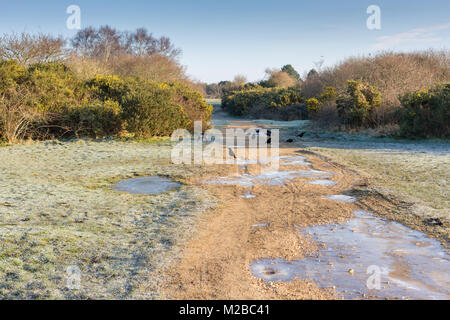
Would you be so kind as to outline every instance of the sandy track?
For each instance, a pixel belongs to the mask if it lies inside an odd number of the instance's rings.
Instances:
[[[356,204],[334,202],[323,199],[324,196],[344,193],[361,182],[358,177],[313,155],[308,155],[308,161],[312,163],[313,169],[334,172],[333,180],[340,183],[334,187],[315,186],[308,184],[309,178],[300,178],[289,181],[286,185],[274,186],[257,185],[252,188],[252,194],[258,196],[253,199],[241,199],[248,189],[234,185],[209,185],[202,183],[209,178],[208,174],[190,182],[206,188],[220,200],[221,206],[217,209],[204,215],[199,225],[197,234],[184,248],[183,258],[170,271],[170,280],[164,289],[166,297],[172,299],[329,299],[338,298],[333,289],[321,289],[311,281],[299,280],[289,283],[266,283],[253,277],[248,266],[256,260],[263,258],[280,258],[292,261],[314,253],[318,249],[317,244],[302,236],[301,229],[307,226],[345,221],[352,217]],[[228,166],[216,169],[214,175],[226,176],[235,172],[236,168]],[[281,155],[299,155],[299,149],[280,148]],[[288,170],[312,168],[303,166],[293,166]],[[253,225],[267,223],[269,227],[254,227]],[[258,170],[256,165],[251,170]]]

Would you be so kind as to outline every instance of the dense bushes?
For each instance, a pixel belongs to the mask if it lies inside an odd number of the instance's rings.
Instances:
[[[306,89],[314,84],[321,87],[319,91],[322,92],[326,86],[330,86],[335,87],[339,90],[344,90],[347,86],[347,81],[359,79],[376,87],[380,90],[383,98],[383,104],[387,107],[397,107],[400,102],[397,96],[413,91],[432,87],[437,83],[450,81],[450,54],[448,50],[438,51],[429,50],[428,51],[405,53],[383,52],[372,56],[348,58],[337,64],[331,67],[323,69],[307,78],[304,87],[304,92],[307,97],[310,98]]]
[[[108,101],[104,103],[99,102],[80,107],[68,108],[66,112],[62,114],[61,124],[71,132],[75,136],[97,137],[117,135],[123,130],[123,122],[121,118],[121,106],[117,103]]]
[[[350,80],[348,83],[346,92],[336,101],[338,113],[344,124],[352,127],[369,126],[374,123],[374,117],[375,109],[381,105],[381,95],[377,88],[361,81],[356,81]]]
[[[182,128],[193,129],[193,125],[195,121],[202,121],[204,130],[208,128],[212,112],[212,107],[206,104],[201,94],[192,90],[184,84],[175,82],[165,83],[144,80],[137,78],[121,78],[117,76],[97,76],[87,82],[89,89],[96,97],[104,102],[114,101],[120,104],[122,108],[122,118],[125,124],[127,130],[141,136],[164,135],[170,135],[175,129]]]
[[[286,107],[300,104],[305,102],[300,90],[291,88],[287,89],[273,88],[263,88],[256,85],[254,88],[235,92],[229,92],[224,95],[222,99],[222,105],[224,109],[231,114],[239,116],[247,115],[255,108],[263,108],[271,110],[277,110],[282,112]]]
[[[450,122],[450,83],[446,83],[429,90],[414,91],[401,96],[400,99],[403,107],[399,110],[400,124],[400,135],[408,137],[437,137],[450,138],[450,132],[449,128]]]
[[[169,135],[175,130],[181,128],[192,129],[194,121],[203,121],[205,130],[209,123],[213,107],[207,105],[200,93],[193,91],[183,83],[164,83],[136,78],[124,78],[117,76],[97,76],[87,80],[81,80],[65,65],[58,63],[41,63],[25,67],[13,61],[1,61],[0,66],[0,136],[12,143],[25,138],[43,138],[80,136],[99,137],[119,134],[125,130],[137,136],[143,137]]]
[[[316,123],[330,127],[330,125],[354,129],[370,127],[380,129],[377,109],[382,105],[382,96],[378,89],[360,80],[356,81],[348,81],[346,90],[339,94],[334,88],[330,87],[317,97],[308,99],[307,103],[309,114]],[[443,83],[431,89],[412,91],[399,96],[400,106],[393,109],[392,122],[397,125],[390,129],[389,133],[410,138],[422,138],[431,137],[450,138],[450,83]]]

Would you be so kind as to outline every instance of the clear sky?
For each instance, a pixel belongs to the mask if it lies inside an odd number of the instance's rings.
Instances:
[[[67,29],[66,21],[69,16],[66,12],[68,6],[74,4],[80,6],[82,27],[108,24],[122,30],[130,30],[144,26],[158,36],[167,35],[184,51],[180,60],[194,79],[209,82],[232,79],[236,74],[243,74],[251,81],[262,79],[266,68],[277,68],[290,63],[301,73],[314,67],[314,63],[323,59],[326,66],[350,56],[372,53],[381,50],[407,51],[431,48],[450,48],[450,0],[239,0],[156,0],[0,0],[0,33],[19,32],[44,32],[72,36],[76,31]],[[366,11],[370,5],[378,5],[381,9],[381,30],[369,30],[365,24],[369,16]]]

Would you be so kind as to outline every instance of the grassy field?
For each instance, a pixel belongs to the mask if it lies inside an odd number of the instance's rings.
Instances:
[[[214,205],[214,200],[202,190],[186,186],[177,191],[154,196],[139,196],[111,191],[111,186],[120,179],[140,176],[165,175],[183,182],[183,178],[195,173],[195,167],[186,168],[169,164],[171,146],[167,143],[154,143],[107,141],[96,142],[79,140],[74,142],[46,142],[0,148],[0,247],[0,298],[29,299],[150,299],[159,297],[160,274],[176,255],[178,241],[188,234],[198,213]],[[81,271],[81,290],[69,290],[65,285],[70,276],[66,269],[71,266],[77,266]]]
[[[438,217],[446,219],[450,219],[449,202],[450,158],[450,144],[445,141],[419,141],[397,140],[386,138],[372,138],[360,135],[341,134],[310,134],[303,143],[309,150],[323,154],[336,161],[369,176],[372,185],[376,187],[381,193],[394,196],[398,199],[412,203],[413,213],[423,216]]]

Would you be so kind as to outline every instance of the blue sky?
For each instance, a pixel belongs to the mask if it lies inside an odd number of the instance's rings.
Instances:
[[[122,30],[130,30],[144,26],[158,36],[167,35],[184,51],[180,60],[194,79],[209,82],[231,79],[237,74],[242,74],[252,81],[263,78],[266,67],[275,68],[290,63],[301,73],[314,67],[314,62],[324,59],[326,67],[349,56],[373,53],[380,50],[408,51],[431,48],[450,48],[450,1],[446,0],[314,0],[242,0],[210,1],[198,0],[185,1],[179,0],[107,0],[14,0],[0,0],[0,33],[19,32],[47,32],[72,36],[76,31],[66,29],[66,8],[73,4],[80,6],[82,27],[108,24]],[[368,5],[378,5],[381,9],[381,30],[370,30],[365,26],[368,16],[366,12]]]

